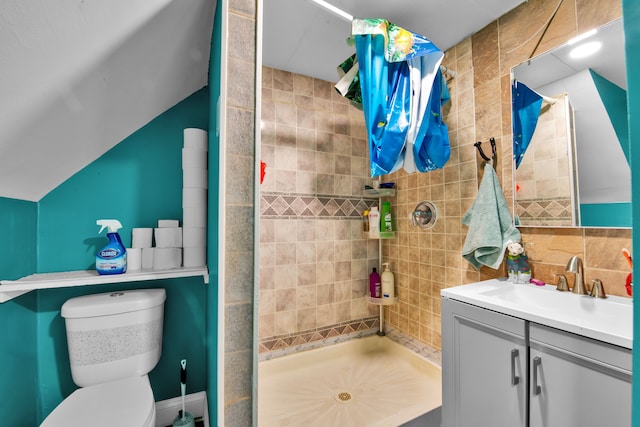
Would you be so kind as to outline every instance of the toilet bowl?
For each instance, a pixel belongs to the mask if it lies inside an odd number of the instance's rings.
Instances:
[[[55,409],[45,420],[40,427],[105,427],[110,426],[155,427],[155,402],[147,375],[144,376],[124,379],[77,389],[59,405]]]

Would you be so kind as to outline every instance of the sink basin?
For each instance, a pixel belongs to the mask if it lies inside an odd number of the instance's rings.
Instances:
[[[613,296],[609,296],[605,299],[594,298],[586,295],[577,295],[570,292],[560,292],[552,285],[538,286],[531,284],[514,284],[504,279],[493,279],[477,283],[444,289],[441,293],[443,297],[457,300],[552,327],[564,330],[627,348],[632,348],[633,305],[631,299]]]

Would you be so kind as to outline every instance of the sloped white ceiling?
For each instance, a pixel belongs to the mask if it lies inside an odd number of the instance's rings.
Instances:
[[[0,6],[0,130],[0,197],[37,201],[58,185],[155,117],[207,84],[210,48],[215,0],[129,0],[122,2],[95,0],[3,0]]]
[[[351,33],[351,23],[308,0],[264,0],[264,19],[263,64],[268,66],[330,81],[337,80],[336,66],[355,52],[355,48],[347,46],[346,39]],[[364,18],[383,18],[410,31],[423,35],[444,51],[455,45],[523,2],[523,0],[326,0],[331,4],[355,17]]]

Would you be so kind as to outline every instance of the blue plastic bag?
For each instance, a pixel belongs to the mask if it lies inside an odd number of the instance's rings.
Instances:
[[[442,92],[442,73],[438,72],[435,78],[432,90],[430,96],[428,110],[421,124],[419,133],[413,146],[415,164],[418,171],[422,172],[426,172],[437,169],[442,168],[450,158],[450,144],[448,136],[448,128],[442,118],[442,107],[443,103]]]
[[[513,152],[516,168],[518,168],[529,145],[536,128],[542,104],[542,96],[529,88],[521,82],[514,80],[512,84],[512,107],[513,137]]]
[[[371,176],[374,177],[393,172],[402,164],[397,162],[404,147],[406,135],[409,127],[410,101],[411,92],[408,63],[404,62],[387,62],[384,57],[385,41],[383,36],[367,34],[356,36],[356,49],[360,71],[360,79],[364,114],[369,137],[369,145],[371,164]]]
[[[391,173],[403,166],[409,173],[416,170],[427,171],[443,167],[450,155],[448,131],[441,114],[441,102],[443,81],[439,68],[443,53],[431,42],[422,36],[412,33],[382,19],[354,19],[352,31],[355,41],[363,108],[369,140],[370,166],[372,177]],[[437,93],[432,95],[433,87]]]

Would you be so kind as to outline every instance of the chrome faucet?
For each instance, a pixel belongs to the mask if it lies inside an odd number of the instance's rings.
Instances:
[[[583,266],[582,260],[577,256],[573,256],[569,261],[566,267],[566,271],[575,274],[575,280],[572,292],[577,294],[584,295],[588,294],[584,281],[584,277]]]

